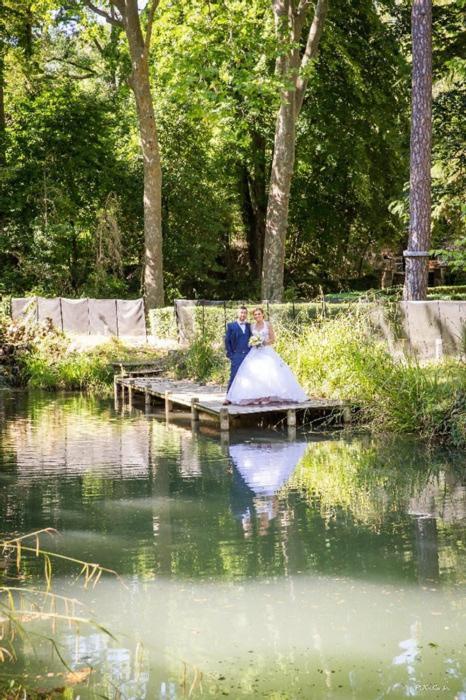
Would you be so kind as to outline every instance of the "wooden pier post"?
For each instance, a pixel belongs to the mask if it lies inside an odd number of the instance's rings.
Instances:
[[[133,388],[131,383],[129,383],[127,387],[128,393],[128,405],[130,410],[132,409],[133,401]]]
[[[146,388],[145,393],[145,411],[147,414],[150,410],[151,404],[151,396],[148,390]]]
[[[229,412],[227,407],[222,407],[220,410],[220,427],[221,431],[225,431],[228,432],[230,427]]]
[[[191,419],[194,423],[199,421],[199,411],[197,405],[199,402],[199,398],[194,396],[191,400]]]
[[[119,390],[120,388],[116,377],[114,377],[114,398],[115,410],[117,411],[119,407]]]
[[[292,409],[288,409],[290,410],[287,410],[287,427],[290,428],[296,428],[296,410]]]
[[[169,421],[170,417],[170,412],[171,414],[173,408],[173,404],[171,400],[170,399],[170,395],[171,395],[169,391],[165,391],[165,418],[167,422]]]
[[[344,425],[346,425],[350,424],[352,420],[352,416],[351,407],[347,405],[343,407],[342,416],[342,420]]]
[[[222,453],[225,457],[229,457],[230,455],[229,451],[230,441],[230,436],[229,432],[223,431],[220,434],[220,445]]]

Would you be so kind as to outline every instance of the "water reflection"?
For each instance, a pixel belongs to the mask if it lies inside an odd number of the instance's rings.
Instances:
[[[233,514],[241,523],[245,536],[250,537],[253,533],[253,520],[255,515],[259,522],[258,534],[263,536],[268,530],[270,522],[280,514],[282,523],[286,526],[288,514],[279,508],[279,500],[277,494],[286,484],[297,465],[306,452],[308,445],[305,441],[285,442],[287,441],[267,442],[262,441],[254,443],[242,443],[230,446],[229,453],[233,468],[233,477],[231,491],[231,504]]]
[[[118,417],[107,403],[75,397],[0,397],[0,520],[4,531],[22,533],[54,525],[63,535],[51,544],[56,550],[113,568],[125,577],[129,591],[105,579],[87,597],[96,617],[119,637],[116,644],[94,631],[83,632],[79,642],[65,631],[60,639],[74,668],[84,664],[100,667],[107,684],[123,687],[125,698],[180,698],[188,694],[198,668],[202,671],[204,692],[216,697],[253,697],[257,695],[297,698],[373,698],[435,695],[430,686],[449,687],[440,697],[461,697],[465,691],[466,469],[466,455],[429,449],[413,440],[309,438],[302,436],[291,442],[278,433],[232,433],[230,445],[222,445],[216,434],[193,433],[188,421],[166,425],[162,419],[137,413]],[[69,568],[59,564],[55,570],[57,588],[69,595]],[[28,563],[28,577],[37,575],[34,560]],[[191,696],[201,696],[197,680]],[[45,653],[38,665],[49,662]]]

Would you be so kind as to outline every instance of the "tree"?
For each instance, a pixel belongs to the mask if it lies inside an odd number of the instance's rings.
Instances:
[[[276,122],[273,156],[269,188],[262,268],[262,298],[274,301],[281,301],[283,297],[284,281],[285,246],[288,223],[289,198],[294,167],[296,138],[296,125],[302,106],[309,75],[309,64],[316,56],[328,8],[328,0],[317,0],[313,20],[309,29],[304,51],[300,49],[307,18],[310,10],[310,0],[299,0],[298,4],[293,0],[273,0],[272,6],[275,19],[279,53],[276,62],[276,71],[282,82],[281,101]]]
[[[412,11],[412,105],[410,159],[410,226],[408,242],[408,249],[404,253],[406,261],[404,295],[405,300],[421,300],[426,298],[427,288],[427,273],[431,231],[431,154],[432,132],[432,0],[413,0]]]
[[[397,250],[404,242],[399,217],[389,210],[390,203],[400,195],[409,166],[406,146],[409,141],[409,69],[400,47],[398,27],[388,19],[389,3],[375,7],[372,0],[362,0],[348,14],[345,0],[334,0],[320,48],[318,69],[313,72],[301,113],[297,132],[295,173],[292,182],[285,265],[285,293],[287,298],[307,298],[318,293],[320,285],[324,290],[360,288],[378,285],[379,272],[373,268],[383,249]]]
[[[5,166],[6,134],[6,123],[4,102],[5,82],[5,36],[4,5],[3,0],[0,0],[0,167]]]
[[[145,8],[146,26],[144,34],[137,0],[109,0],[110,4],[109,9],[102,9],[89,0],[85,0],[85,4],[94,12],[105,19],[110,25],[124,28],[131,61],[131,71],[128,81],[135,98],[144,168],[144,244],[145,248],[144,263],[144,291],[147,307],[151,308],[164,305],[162,221],[162,173],[159,146],[150,81],[149,60],[154,16],[160,0],[149,0]]]
[[[130,191],[132,177],[128,161],[122,162],[118,157],[118,133],[115,128],[114,105],[100,91],[84,92],[76,81],[67,80],[41,85],[35,95],[27,95],[15,101],[11,132],[9,136],[8,163],[3,185],[4,195],[8,202],[0,252],[0,265],[6,288],[10,293],[33,289],[46,294],[125,293],[124,282],[116,270],[108,270],[104,283],[96,290],[92,282],[99,270],[103,235],[102,221],[116,211],[115,203],[121,201],[122,209],[128,210],[130,201],[135,199],[135,193]],[[125,249],[130,248],[128,221],[119,211],[119,222],[125,234]]]

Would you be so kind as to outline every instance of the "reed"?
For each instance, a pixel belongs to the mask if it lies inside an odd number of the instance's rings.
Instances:
[[[76,685],[89,684],[93,671],[89,668],[72,671],[54,638],[58,628],[64,625],[74,630],[77,636],[82,626],[91,626],[113,639],[111,632],[87,615],[85,605],[77,599],[55,593],[52,586],[52,561],[60,559],[77,568],[76,579],[82,581],[84,587],[95,587],[104,573],[115,576],[125,585],[114,571],[93,563],[83,561],[43,549],[40,539],[45,535],[53,536],[58,533],[50,527],[29,534],[8,539],[0,539],[0,560],[2,564],[0,579],[0,697],[13,700],[21,698],[49,698],[61,696],[74,697],[71,688]],[[18,647],[28,645],[34,651],[35,645],[43,641],[47,642],[63,665],[64,672],[50,672],[43,676],[48,679],[49,689],[39,691],[29,683],[26,674],[17,674],[10,669],[2,670],[2,666],[18,659]],[[22,571],[25,556],[42,560],[44,587],[11,585],[10,581]],[[43,633],[42,628],[44,622],[50,633]]]

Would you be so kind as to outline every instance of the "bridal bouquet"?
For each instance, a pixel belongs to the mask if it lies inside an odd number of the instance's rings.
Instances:
[[[260,347],[264,345],[264,341],[261,336],[254,334],[250,337],[248,344],[251,347]]]

